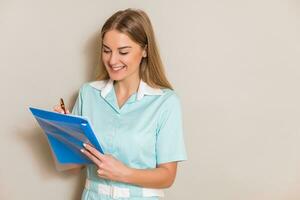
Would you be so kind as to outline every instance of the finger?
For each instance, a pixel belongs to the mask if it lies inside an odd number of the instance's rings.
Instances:
[[[104,176],[105,175],[104,170],[100,169],[99,170],[98,168],[97,173],[99,176]]]
[[[81,149],[81,152],[85,155],[93,162],[99,167],[101,163],[101,161],[96,157],[88,151],[84,149]]]
[[[64,114],[64,110],[62,109],[60,105],[56,105],[53,109],[55,109],[53,110],[62,114]]]
[[[104,170],[100,169],[98,169],[97,172],[98,177],[105,179],[108,179],[107,175],[106,175]]]
[[[83,146],[90,152],[95,156],[101,161],[103,161],[104,157],[105,156],[96,149],[90,145],[85,143],[83,143]]]
[[[57,111],[59,108],[58,104],[57,106],[56,104],[53,108],[54,111]]]
[[[89,152],[95,156],[100,160],[103,161],[104,157],[105,156],[101,153],[95,148],[91,145],[89,144],[84,143],[83,145]]]

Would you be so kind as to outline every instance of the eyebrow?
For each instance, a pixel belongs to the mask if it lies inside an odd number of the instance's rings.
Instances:
[[[117,48],[120,50],[120,49],[131,48],[133,47],[130,46],[125,46]],[[110,49],[107,45],[103,44],[103,46],[109,49]]]

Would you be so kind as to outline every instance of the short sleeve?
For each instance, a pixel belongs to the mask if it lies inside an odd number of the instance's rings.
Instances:
[[[179,99],[175,93],[172,93],[165,102],[163,106],[164,110],[161,114],[158,124],[157,136],[156,143],[156,156],[157,164],[178,161],[182,161],[187,159],[183,135],[182,118],[181,107]]]
[[[82,96],[83,88],[84,87],[80,88],[77,98],[72,110],[72,114],[75,115],[82,116]]]

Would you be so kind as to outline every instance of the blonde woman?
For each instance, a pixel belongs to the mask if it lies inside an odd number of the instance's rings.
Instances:
[[[178,161],[186,160],[186,156],[182,132],[182,124],[180,104],[178,97],[173,90],[165,75],[151,23],[146,13],[140,10],[126,9],[115,13],[104,24],[101,31],[100,75],[97,81],[86,83],[81,87],[77,100],[71,114],[86,116],[91,120],[105,154],[102,154],[88,144],[84,144],[82,151],[95,164],[87,166],[87,182],[81,199],[134,199],[153,200],[163,196],[163,189],[171,186],[175,179]],[[57,105],[54,110],[61,112],[61,108]]]

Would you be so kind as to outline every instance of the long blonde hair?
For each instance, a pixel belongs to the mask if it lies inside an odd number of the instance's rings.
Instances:
[[[117,12],[107,19],[102,28],[101,32],[100,53],[98,65],[99,73],[98,80],[102,80],[109,79],[109,76],[103,63],[102,58],[102,43],[105,33],[111,30],[116,30],[129,36],[132,40],[138,44],[143,48],[146,48],[147,53],[147,57],[143,58],[140,65],[140,76],[142,80],[152,87],[159,88],[166,88],[173,89],[166,77],[164,69],[162,62],[155,39],[154,32],[149,18],[145,12],[141,10],[131,9],[125,9]]]

